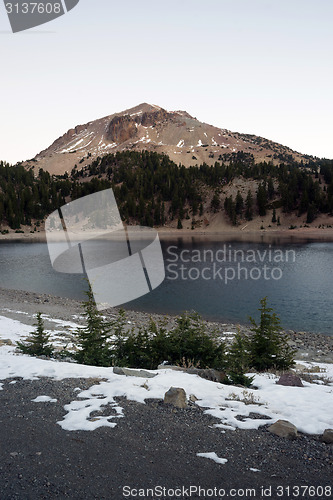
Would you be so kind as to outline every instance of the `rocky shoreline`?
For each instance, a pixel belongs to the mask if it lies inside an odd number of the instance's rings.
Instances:
[[[173,227],[154,227],[158,232],[160,240],[179,238],[194,238],[204,238],[227,241],[257,241],[274,239],[278,238],[287,241],[314,241],[312,242],[324,241],[333,242],[333,229],[330,224],[320,224],[315,226],[291,228],[289,223],[283,227],[277,228],[266,227],[264,230],[258,227],[250,229],[246,226],[233,226],[213,227],[190,229],[177,229]],[[0,232],[0,241],[16,243],[28,242],[41,243],[46,243],[46,234],[43,228],[37,232],[31,231],[31,227],[23,227],[23,230],[15,231],[8,228]]]
[[[14,319],[29,325],[34,325],[36,312],[40,312],[54,319],[84,324],[82,302],[76,300],[44,294],[0,288],[0,315]],[[333,363],[333,336],[308,332],[298,332],[291,330],[285,331],[289,335],[291,345],[297,350],[296,359],[305,361]],[[126,318],[130,329],[146,325],[151,318],[157,322],[165,321],[168,329],[175,324],[176,316],[126,310]],[[227,335],[238,330],[249,334],[250,325],[245,325],[205,321],[208,331],[217,331],[226,342],[233,335]],[[110,319],[116,316],[119,307],[105,310],[104,315]],[[52,330],[59,329],[59,325],[45,319],[45,327]]]

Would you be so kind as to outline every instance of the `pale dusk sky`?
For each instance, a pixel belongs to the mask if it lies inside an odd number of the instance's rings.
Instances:
[[[1,91],[0,159],[13,163],[33,157],[71,127],[147,102],[172,110],[184,109],[202,121],[234,131],[256,134],[281,143],[303,153],[333,159],[333,94],[332,90],[333,72],[333,2],[329,0],[232,0],[167,0],[160,2],[150,0],[113,2],[109,0],[80,0],[79,4],[67,14],[49,23],[21,33],[12,34],[4,5],[0,3]]]

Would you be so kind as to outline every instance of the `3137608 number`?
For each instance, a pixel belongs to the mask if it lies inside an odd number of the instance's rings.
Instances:
[[[7,13],[10,14],[60,14],[62,13],[61,3],[54,3],[46,2],[48,3],[36,2],[25,2],[21,4],[19,3],[7,2],[5,5]]]

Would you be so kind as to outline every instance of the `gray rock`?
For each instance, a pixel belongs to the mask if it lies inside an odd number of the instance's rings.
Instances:
[[[282,375],[281,375],[278,381],[276,382],[278,385],[289,386],[304,387],[301,378],[296,375],[292,373],[286,373]]]
[[[203,369],[191,367],[192,368],[187,368],[174,365],[159,365],[157,369],[169,369],[177,371],[180,371],[191,374],[195,374],[203,378],[211,381],[223,383],[226,377],[225,373],[214,369]]]
[[[293,424],[288,421],[284,420],[279,420],[276,422],[268,428],[268,431],[280,437],[283,437],[291,439],[295,439],[297,436],[297,428]]]
[[[118,375],[133,376],[143,378],[152,378],[156,376],[157,374],[149,372],[145,370],[135,370],[123,367],[114,367],[112,372]]]
[[[333,429],[326,429],[321,437],[321,441],[322,441],[327,444],[332,444],[333,442]]]
[[[189,368],[185,371],[190,374],[195,374],[202,378],[209,380],[214,382],[223,383],[226,377],[226,373],[213,369],[205,369],[193,368]]]
[[[185,408],[187,407],[186,396],[185,390],[182,388],[171,387],[165,394],[164,399],[164,403],[166,404],[170,404],[176,407],[181,408]]]
[[[160,364],[159,366],[158,364],[158,369],[168,369],[176,371],[184,371],[185,369],[179,366],[175,365],[166,365]]]
[[[9,339],[0,339],[0,346],[7,345],[9,346],[13,346],[14,345],[12,341]]]

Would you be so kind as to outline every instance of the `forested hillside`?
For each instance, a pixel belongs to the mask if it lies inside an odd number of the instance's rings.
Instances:
[[[34,231],[49,213],[69,201],[112,186],[123,221],[151,226],[167,226],[173,221],[177,220],[177,227],[181,228],[184,221],[190,220],[193,229],[210,215],[223,211],[232,225],[264,215],[268,210],[272,210],[272,223],[279,223],[276,211],[304,215],[307,223],[313,222],[319,213],[333,214],[333,161],[325,160],[312,161],[307,164],[292,162],[275,165],[266,162],[255,163],[251,154],[241,152],[225,155],[213,166],[203,165],[187,168],[177,165],[165,155],[147,151],[137,152],[127,151],[100,157],[87,166],[76,165],[70,174],[55,177],[40,169],[38,173],[21,165],[12,166],[0,161],[0,220],[2,231],[6,226],[19,231],[22,225],[31,227]],[[242,181],[243,189],[236,192],[231,189],[237,179]]]

